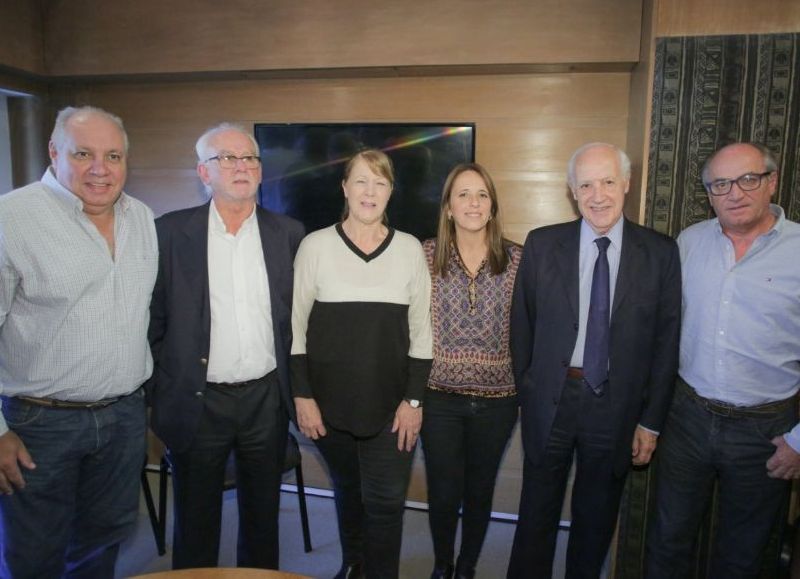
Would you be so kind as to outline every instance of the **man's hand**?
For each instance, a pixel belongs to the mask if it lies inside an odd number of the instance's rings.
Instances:
[[[413,450],[421,428],[422,420],[422,408],[412,408],[408,402],[403,399],[397,408],[391,431],[398,433],[398,450],[405,450],[409,452]]]
[[[645,429],[639,425],[635,430],[632,448],[632,461],[634,465],[639,466],[649,464],[657,444],[657,435]]]
[[[0,492],[7,495],[13,494],[14,488],[21,489],[25,488],[25,481],[19,466],[20,465],[29,470],[36,468],[36,466],[22,441],[13,431],[9,430],[0,437]]]
[[[800,453],[797,453],[785,440],[783,435],[774,437],[771,442],[776,446],[776,451],[768,460],[766,464],[768,477],[787,480],[800,478]]]
[[[327,434],[325,427],[323,423],[320,410],[316,402],[313,398],[307,398],[295,397],[294,399],[298,424],[299,429],[304,435],[313,440],[323,437]]]

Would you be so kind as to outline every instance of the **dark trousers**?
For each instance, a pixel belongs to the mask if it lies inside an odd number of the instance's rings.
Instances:
[[[404,511],[413,453],[397,450],[397,434],[391,432],[391,423],[375,436],[362,438],[326,425],[327,435],[318,439],[316,443],[326,461],[333,483],[343,561],[348,564],[363,562],[368,579],[392,579],[398,577]]]
[[[107,407],[91,409],[67,409],[33,406],[11,398],[4,399],[2,410],[8,425],[23,441],[37,466],[33,471],[21,468],[27,487],[0,498],[1,544],[0,577],[17,579],[109,579],[113,577],[119,546],[135,525],[138,514],[140,474],[145,451],[146,414],[143,391],[138,391]]]
[[[215,567],[218,562],[223,491],[226,467],[230,452],[234,453],[236,468],[236,483],[239,518],[237,553],[237,566],[278,569],[279,559],[278,519],[281,481],[289,420],[281,403],[276,371],[254,384],[242,387],[208,385],[205,392],[205,405],[196,436],[191,448],[183,453],[169,452],[168,457],[173,473],[175,524],[174,528],[173,565],[175,569],[197,567]]]
[[[559,522],[568,475],[575,455],[576,467],[571,503],[572,520],[569,532],[566,567],[566,578],[598,578],[616,525],[621,495],[626,477],[616,475],[613,468],[615,449],[614,433],[617,427],[612,409],[613,391],[599,397],[578,380],[566,379],[543,461],[534,465],[526,456],[523,468],[523,486],[519,510],[519,517],[507,577],[515,579],[547,579],[551,577]],[[522,420],[527,418],[523,407]]]
[[[776,519],[787,501],[789,482],[767,477],[766,462],[776,450],[770,439],[789,431],[798,421],[794,405],[772,414],[757,418],[732,418],[713,414],[687,393],[686,386],[679,383],[659,446],[659,458],[656,479],[656,512],[650,523],[646,547],[648,579],[689,577],[692,551],[702,519],[707,511],[714,482],[718,482],[719,501],[715,543],[712,554],[711,578],[728,578],[759,577],[763,552]]]
[[[497,472],[510,435],[518,416],[517,396],[502,398],[485,398],[428,390],[426,394],[422,432],[428,491],[429,519],[437,568],[442,568],[453,563],[459,508],[463,511],[461,544],[459,555],[459,568],[470,570],[475,569],[488,527]]]

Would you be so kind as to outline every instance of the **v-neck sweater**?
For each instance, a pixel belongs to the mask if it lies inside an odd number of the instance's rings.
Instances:
[[[292,316],[292,389],[295,397],[313,397],[320,407],[324,421],[336,428],[350,432],[357,436],[372,436],[386,426],[403,398],[422,399],[430,370],[432,351],[430,312],[430,277],[421,245],[413,236],[391,229],[385,239],[373,252],[366,254],[353,244],[338,224],[312,233],[303,240],[296,256]]]

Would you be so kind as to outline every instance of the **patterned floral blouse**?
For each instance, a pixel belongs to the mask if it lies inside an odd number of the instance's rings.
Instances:
[[[431,314],[433,330],[433,363],[428,385],[431,389],[466,395],[497,398],[516,394],[513,376],[509,339],[510,311],[514,282],[523,250],[517,244],[507,247],[509,261],[506,271],[499,275],[492,275],[488,262],[484,260],[473,278],[462,263],[458,251],[453,248],[448,265],[448,276],[442,277],[433,274],[436,239],[428,239],[423,245],[432,279]]]

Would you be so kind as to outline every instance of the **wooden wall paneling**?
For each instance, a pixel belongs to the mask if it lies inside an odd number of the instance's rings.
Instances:
[[[469,121],[477,124],[477,158],[495,174],[514,175],[505,179],[500,199],[513,196],[515,207],[505,218],[518,242],[531,227],[573,218],[574,212],[565,191],[565,165],[572,151],[585,141],[603,139],[624,146],[628,84],[627,73],[606,74],[462,77],[227,82],[205,84],[185,83],[143,85],[129,84],[98,84],[75,91],[74,100],[108,108],[122,117],[131,137],[131,172],[128,189],[152,203],[157,213],[197,202],[194,143],[205,128],[223,120],[233,120],[249,126],[256,122],[349,121]],[[168,179],[169,187],[159,185],[160,179]],[[180,171],[171,178],[165,176],[168,171]],[[547,187],[546,193],[539,192],[540,183]],[[548,211],[540,216],[537,207]]]
[[[494,64],[634,63],[638,56],[640,0],[430,0],[414,0],[394,3],[369,0],[322,0],[258,2],[254,0],[173,0],[168,4],[155,0],[121,3],[83,0],[78,11],[73,3],[65,0],[48,1],[44,27],[48,72],[58,76],[213,71],[242,71]]]
[[[680,36],[754,34],[790,32],[800,31],[800,3],[795,0],[662,0],[657,2],[657,27],[655,37]]]
[[[24,71],[35,74],[41,74],[45,73],[44,50],[42,35],[42,24],[43,14],[41,0],[27,0],[21,1],[3,0],[0,4],[0,66]]]
[[[656,24],[656,5],[659,0],[643,0],[642,31],[639,62],[632,71],[629,98],[629,114],[627,138],[627,152],[632,162],[632,178],[625,205],[625,212],[627,217],[640,224],[644,222],[645,203],[648,163],[653,76],[655,52],[655,38],[653,34]]]

